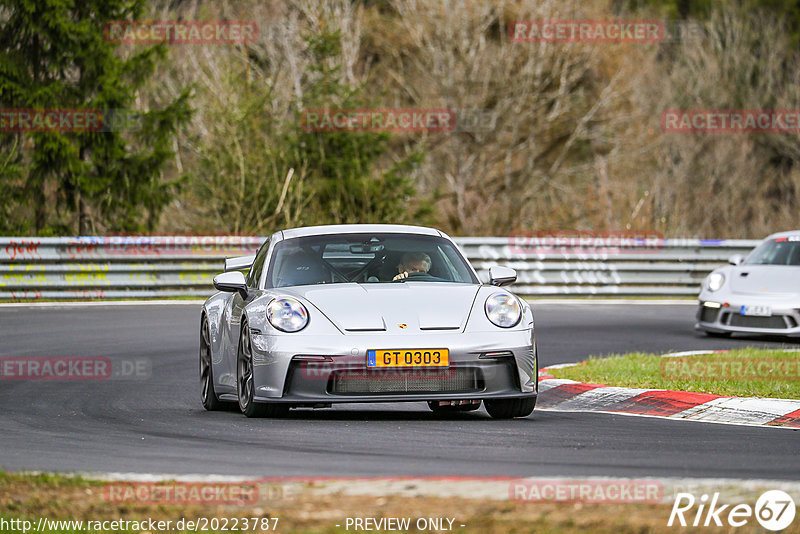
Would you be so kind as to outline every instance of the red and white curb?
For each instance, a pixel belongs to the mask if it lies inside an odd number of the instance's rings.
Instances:
[[[618,387],[555,378],[548,372],[552,369],[574,366],[578,364],[561,364],[539,370],[539,395],[537,401],[537,409],[561,411],[594,412],[658,417],[719,423],[751,425],[796,429],[800,428],[800,400],[745,397],[729,397],[704,393]],[[729,351],[689,351],[664,355],[672,357],[725,352]]]

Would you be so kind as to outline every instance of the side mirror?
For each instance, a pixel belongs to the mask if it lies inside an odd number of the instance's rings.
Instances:
[[[224,271],[226,272],[231,271],[249,268],[251,267],[255,260],[255,255],[248,255],[246,256],[242,256],[230,258],[225,259]]]
[[[227,292],[237,292],[244,298],[246,298],[248,293],[245,278],[242,272],[238,271],[232,271],[219,274],[213,278],[213,283],[215,288],[220,291]]]
[[[744,261],[744,257],[740,254],[735,254],[728,259],[728,263],[735,266],[739,265]]]
[[[511,284],[515,282],[517,278],[517,274],[515,270],[511,268],[503,266],[496,265],[489,268],[489,285],[500,286]]]

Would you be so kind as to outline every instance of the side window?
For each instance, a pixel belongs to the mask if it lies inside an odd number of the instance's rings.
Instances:
[[[248,287],[255,288],[258,284],[265,261],[267,252],[269,247],[269,241],[266,241],[259,250],[257,254],[252,267],[251,267],[246,280]]]

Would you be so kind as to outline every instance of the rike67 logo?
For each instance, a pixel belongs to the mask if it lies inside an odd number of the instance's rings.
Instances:
[[[667,525],[672,526],[676,524],[682,526],[706,527],[713,526],[721,527],[727,525],[734,527],[744,526],[754,517],[759,524],[764,528],[771,531],[781,531],[788,527],[794,519],[796,510],[794,501],[790,495],[780,490],[770,490],[762,494],[757,500],[754,507],[747,504],[732,504],[718,505],[719,493],[714,493],[710,500],[708,494],[703,494],[698,500],[691,493],[677,493]]]

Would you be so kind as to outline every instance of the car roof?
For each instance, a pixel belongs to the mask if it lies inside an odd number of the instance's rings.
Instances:
[[[283,230],[279,232],[283,239],[319,235],[350,233],[401,233],[436,236],[445,236],[442,232],[432,228],[408,225],[382,224],[343,224],[341,225],[327,225],[303,227]]]
[[[800,237],[800,230],[791,230],[793,231],[788,231],[776,233],[772,234],[766,238],[764,239],[773,239],[783,237],[797,236]]]

